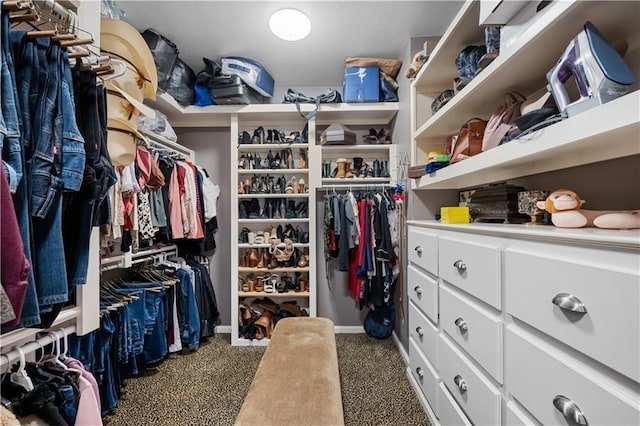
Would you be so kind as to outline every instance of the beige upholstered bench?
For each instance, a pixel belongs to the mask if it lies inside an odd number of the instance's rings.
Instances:
[[[291,317],[282,319],[277,323],[236,421],[236,425],[297,425],[345,425],[333,321],[325,318]]]

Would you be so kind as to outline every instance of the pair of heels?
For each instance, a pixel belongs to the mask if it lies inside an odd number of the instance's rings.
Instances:
[[[294,175],[287,183],[285,189],[285,193],[289,194],[300,193],[306,193],[308,189],[307,189],[305,180],[301,177],[298,181]]]
[[[376,131],[374,128],[370,128],[368,134],[364,136],[364,142],[368,144],[391,144],[391,134],[387,129],[381,128],[380,131]]]

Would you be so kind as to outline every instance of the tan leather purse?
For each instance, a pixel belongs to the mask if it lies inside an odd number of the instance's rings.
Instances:
[[[452,149],[452,154],[450,162],[452,164],[482,152],[482,146],[485,129],[488,121],[478,118],[472,118],[465,123],[461,128],[458,134]]]

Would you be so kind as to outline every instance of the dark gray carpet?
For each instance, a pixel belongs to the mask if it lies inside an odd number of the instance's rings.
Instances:
[[[218,334],[208,342],[204,343],[197,352],[187,355],[172,355],[155,369],[147,370],[142,377],[128,379],[118,409],[104,421],[111,426],[158,425],[232,425],[242,404],[264,351],[265,347],[231,347],[229,334]],[[426,416],[406,377],[404,363],[392,338],[381,341],[369,337],[365,334],[337,334],[336,339],[346,425],[429,425]],[[273,397],[278,398],[278,390],[274,388]],[[284,375],[287,371],[286,366],[282,366]],[[256,426],[261,422],[256,418]]]

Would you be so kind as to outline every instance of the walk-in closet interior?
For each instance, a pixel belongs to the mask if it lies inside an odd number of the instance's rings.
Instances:
[[[538,1],[478,0],[442,1],[307,1],[1,0],[0,146],[3,168],[0,185],[0,371],[0,425],[278,424],[283,425],[639,425],[640,417],[640,1]]]

